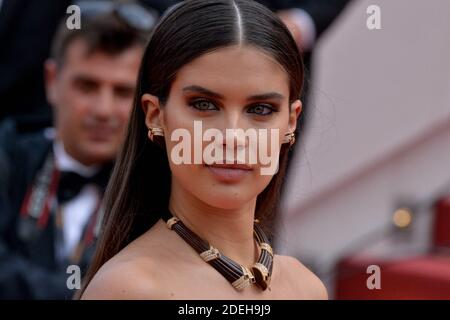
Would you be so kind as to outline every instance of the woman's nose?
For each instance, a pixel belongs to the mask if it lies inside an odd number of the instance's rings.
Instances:
[[[226,159],[233,162],[244,163],[247,156],[249,141],[251,134],[252,133],[247,130],[251,129],[246,121],[245,117],[240,111],[234,110],[228,112],[224,120],[224,128],[222,129],[223,139],[223,147],[226,154]]]

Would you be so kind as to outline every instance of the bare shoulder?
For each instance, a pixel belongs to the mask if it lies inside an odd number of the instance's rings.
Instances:
[[[82,295],[81,299],[167,299],[167,293],[162,284],[164,281],[164,274],[163,270],[167,269],[169,262],[165,259],[164,250],[150,238],[148,232],[132,242],[121,251],[102,266],[95,275]]]
[[[110,299],[164,299],[163,293],[161,292],[157,274],[148,270],[152,270],[152,263],[143,259],[138,258],[131,260],[117,259],[113,258],[100,268],[89,284],[82,296],[81,299],[109,300]]]
[[[310,270],[305,266],[297,259],[291,256],[275,255],[283,271],[288,277],[290,281],[289,282],[302,288],[306,295],[306,299],[315,300],[328,300],[328,295],[327,290],[322,281]]]

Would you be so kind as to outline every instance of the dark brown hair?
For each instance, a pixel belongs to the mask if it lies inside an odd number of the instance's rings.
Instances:
[[[51,50],[51,56],[59,65],[63,64],[66,51],[70,44],[76,40],[81,39],[85,41],[87,45],[87,55],[94,53],[92,52],[100,51],[112,56],[117,55],[134,46],[138,45],[144,47],[149,39],[150,31],[145,31],[134,28],[118,15],[113,10],[112,12],[92,17],[83,19],[83,26],[79,29],[69,29],[66,25],[65,19],[60,24],[53,40]]]
[[[156,27],[144,54],[139,75],[136,95],[126,138],[108,187],[105,202],[105,214],[101,233],[94,258],[85,280],[80,296],[89,282],[102,265],[133,240],[145,232],[160,219],[162,211],[168,208],[171,176],[166,150],[148,139],[144,113],[141,107],[141,98],[144,93],[149,93],[158,97],[163,107],[167,99],[173,82],[178,70],[193,60],[208,52],[240,43],[253,46],[264,51],[276,60],[286,71],[289,77],[290,103],[300,98],[303,82],[303,63],[297,46],[289,31],[277,16],[268,9],[254,1],[244,0],[188,0],[180,3],[168,10]],[[255,216],[269,227],[279,205],[279,197],[288,159],[288,145],[283,143],[280,156],[279,170],[262,193],[258,195]],[[239,33],[238,23],[242,26],[242,33]]]

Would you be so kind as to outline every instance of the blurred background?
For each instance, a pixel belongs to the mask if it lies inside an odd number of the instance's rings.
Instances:
[[[424,1],[393,0],[367,1],[352,1],[334,24],[320,40],[313,54],[312,81],[308,99],[309,115],[305,131],[300,134],[301,147],[296,150],[285,197],[277,244],[279,250],[296,256],[318,273],[325,282],[333,298],[371,299],[380,298],[450,298],[450,64],[446,57],[450,57],[450,2],[442,0]],[[374,3],[381,9],[381,29],[369,30],[366,25],[368,7]],[[379,265],[381,272],[381,290],[368,290],[366,280],[372,275],[366,271],[369,265]]]
[[[450,62],[450,1],[384,0],[369,1],[294,0],[290,1],[260,1],[278,13],[292,32],[304,54],[307,71],[306,89],[304,95],[305,113],[300,120],[296,151],[292,155],[274,243],[276,252],[294,256],[314,271],[324,282],[332,299],[450,299]],[[93,47],[94,55],[88,55],[84,61],[70,61],[60,70],[47,63],[59,23],[69,16],[67,9],[75,1],[0,0],[0,176],[0,299],[70,299],[74,292],[66,288],[66,266],[80,261],[81,253],[75,250],[81,246],[88,262],[94,243],[97,214],[105,183],[111,166],[105,165],[105,159],[83,167],[73,153],[69,158],[55,142],[55,119],[51,106],[64,105],[64,90],[59,90],[52,72],[64,72],[64,68],[88,66],[94,73],[99,60],[116,67],[121,55],[140,46],[137,31],[148,35],[162,13],[177,1],[166,0],[118,1],[84,1],[93,3],[106,2],[134,7],[131,11],[120,9],[119,35],[132,31],[137,40],[131,44],[124,42],[110,52],[109,41]],[[29,199],[35,187],[49,148],[52,143],[58,159],[54,165],[61,172],[68,168],[78,170],[77,178],[71,177],[67,185],[79,184],[78,189],[68,201],[66,220],[74,223],[68,227],[57,220],[46,225],[47,204],[37,203],[40,210],[34,217]],[[74,88],[80,101],[109,106],[108,102],[120,96],[124,104],[131,105],[132,89],[122,76],[134,78],[137,74],[119,75],[115,84],[107,77],[96,77],[89,73]],[[121,118],[114,109],[105,107],[88,122],[116,128]],[[25,153],[23,148],[40,147],[43,136],[47,141],[37,162],[26,162],[35,156]],[[111,13],[108,5],[101,4],[90,11]],[[83,219],[73,219],[78,210],[87,210]],[[93,192],[88,188],[95,184],[101,188]],[[379,23],[379,28],[370,28],[368,24]],[[59,92],[63,99],[50,99]],[[51,191],[50,185],[44,184],[44,192]],[[41,173],[45,179],[52,182],[52,177]],[[63,233],[67,241],[58,244]],[[108,54],[96,57],[95,52]],[[67,52],[75,49],[67,46]]]

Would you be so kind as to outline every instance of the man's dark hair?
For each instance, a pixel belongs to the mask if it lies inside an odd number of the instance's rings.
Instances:
[[[69,29],[64,19],[59,26],[52,44],[51,52],[51,56],[59,65],[63,64],[67,49],[71,43],[76,40],[81,39],[85,41],[87,45],[87,55],[100,51],[112,56],[117,55],[134,46],[141,46],[144,48],[150,36],[150,31],[145,31],[137,29],[131,26],[115,12],[111,12],[88,20],[82,20],[82,25],[80,29]]]

